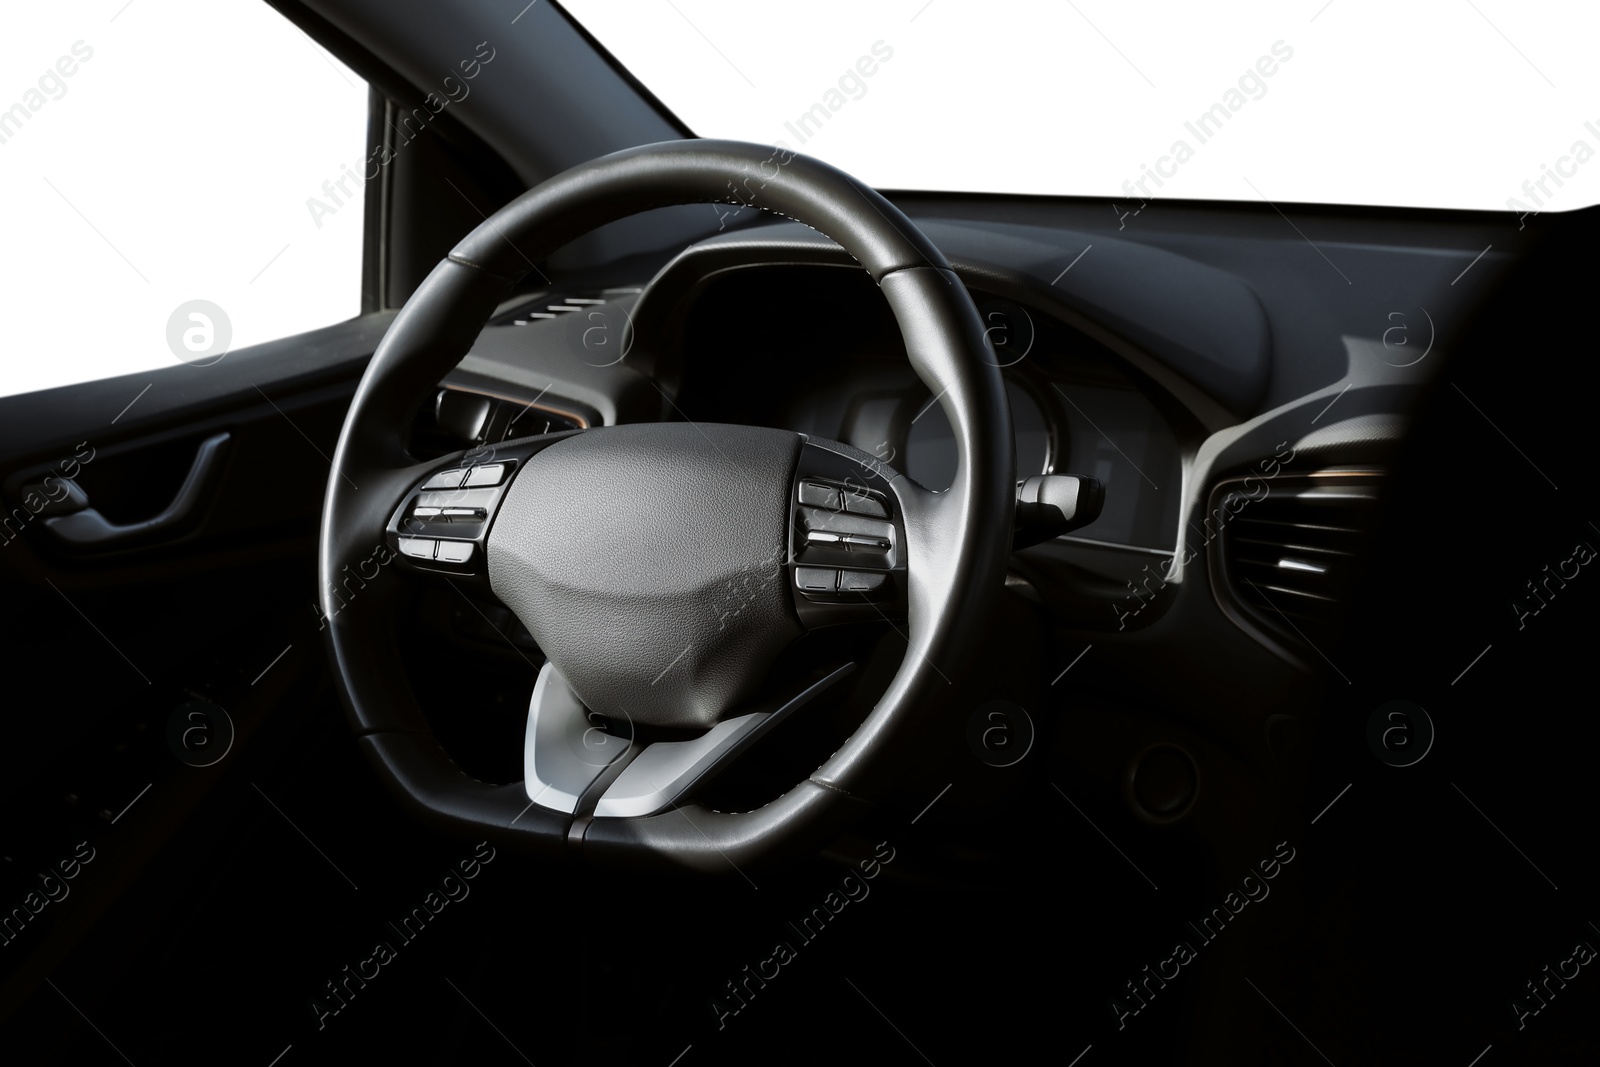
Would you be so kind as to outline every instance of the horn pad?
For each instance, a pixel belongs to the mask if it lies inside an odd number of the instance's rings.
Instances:
[[[499,508],[486,546],[492,591],[516,614],[586,706],[610,718],[652,727],[707,728],[758,688],[775,659],[801,633],[785,580],[791,491],[802,438],[792,432],[739,425],[666,423],[601,427],[565,438],[540,451],[519,469]]]

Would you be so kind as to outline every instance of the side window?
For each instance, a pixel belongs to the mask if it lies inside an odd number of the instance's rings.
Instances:
[[[107,0],[91,3],[14,5],[0,48],[0,201],[6,208],[0,294],[5,309],[0,361],[0,396],[187,363],[213,363],[233,350],[332,324],[360,313],[368,93],[366,83],[261,0]]]

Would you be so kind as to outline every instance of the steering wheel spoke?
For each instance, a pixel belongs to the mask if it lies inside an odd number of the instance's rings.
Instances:
[[[577,813],[585,796],[626,767],[640,749],[630,721],[612,723],[586,708],[554,664],[546,661],[540,672],[531,697],[524,746],[524,782],[529,803],[569,815]]]
[[[641,743],[631,720],[607,719],[585,707],[552,662],[542,667],[530,704],[524,754],[526,789],[530,803],[579,818],[628,818],[652,816],[678,804],[712,780],[781,723],[853,673],[857,664],[853,662],[817,671],[802,682],[767,698],[753,700],[696,737]]]

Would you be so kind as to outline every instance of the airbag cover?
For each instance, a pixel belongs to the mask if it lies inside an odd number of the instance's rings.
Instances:
[[[561,440],[536,454],[518,471],[499,509],[486,546],[492,591],[516,614],[588,708],[616,720],[657,727],[707,728],[756,689],[777,655],[801,633],[785,582],[789,499],[801,438],[788,431],[731,425],[670,423],[601,427]]]

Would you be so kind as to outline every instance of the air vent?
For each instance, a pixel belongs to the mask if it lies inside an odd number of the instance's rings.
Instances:
[[[1267,480],[1259,477],[1226,480],[1213,489],[1207,521],[1219,534],[1210,542],[1218,601],[1235,620],[1295,650],[1311,649],[1318,654],[1336,640],[1347,600],[1374,529],[1382,477],[1378,469],[1341,469]]]
[[[522,304],[491,319],[490,326],[524,326],[557,319],[569,314],[591,310],[625,297],[637,295],[641,290],[634,287],[592,290],[562,294],[551,292],[541,293]]]

